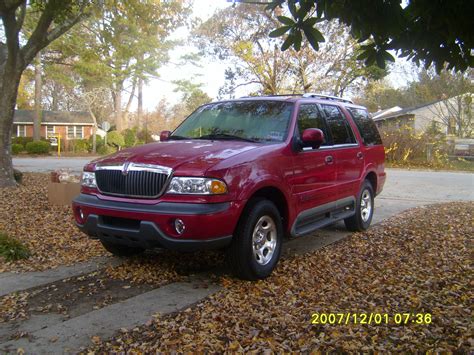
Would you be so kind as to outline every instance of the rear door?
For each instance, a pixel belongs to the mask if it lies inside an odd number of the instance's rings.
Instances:
[[[322,130],[327,140],[320,149],[314,149],[307,147],[299,151],[293,153],[294,169],[294,173],[290,182],[298,213],[335,200],[336,198],[336,166],[333,151],[328,146],[329,139],[328,130],[324,120],[323,115],[317,104],[300,104],[297,122],[297,129],[295,134],[300,138],[303,131],[308,128],[317,128]]]
[[[336,164],[337,166],[336,172],[337,194],[339,200],[350,196],[356,196],[358,192],[361,177],[364,167],[364,155],[350,124],[340,108],[336,105],[326,104],[321,104],[322,109],[326,116],[326,120],[332,139]]]

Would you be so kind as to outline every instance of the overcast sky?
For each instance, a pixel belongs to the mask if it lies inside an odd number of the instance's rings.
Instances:
[[[215,99],[217,96],[219,88],[224,84],[224,71],[227,66],[226,63],[221,62],[207,58],[202,58],[201,62],[202,68],[189,64],[182,66],[177,65],[180,57],[184,54],[197,51],[191,46],[182,45],[176,48],[171,52],[171,62],[160,70],[160,79],[152,79],[144,89],[144,105],[146,110],[153,111],[162,98],[166,98],[169,103],[174,104],[180,101],[181,94],[173,91],[175,87],[172,83],[172,81],[183,79],[187,79],[203,83],[203,89],[207,94]],[[233,4],[225,0],[196,0],[194,5],[193,16],[206,20],[215,13],[216,10],[231,6]],[[407,80],[415,79],[409,75],[409,69],[404,60],[397,59],[397,63],[388,79],[396,87],[403,86]],[[181,28],[175,33],[173,38],[180,39],[185,43],[190,31],[185,28]],[[240,94],[245,95],[246,91]],[[240,96],[238,92],[236,96]]]

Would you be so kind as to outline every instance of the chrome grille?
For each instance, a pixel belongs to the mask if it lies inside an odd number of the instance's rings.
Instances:
[[[123,165],[117,166],[100,166],[96,167],[96,180],[99,191],[105,194],[127,197],[150,198],[155,198],[161,195],[167,184],[168,179],[171,174],[171,169],[155,165],[127,163]]]

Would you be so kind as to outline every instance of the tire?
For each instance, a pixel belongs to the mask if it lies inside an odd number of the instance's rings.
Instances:
[[[233,274],[239,278],[246,280],[255,280],[267,278],[272,272],[280,258],[283,235],[283,228],[280,214],[277,208],[271,201],[263,199],[257,199],[250,202],[244,211],[235,232],[230,246],[227,251],[227,260]]]
[[[365,180],[361,187],[357,198],[356,205],[356,213],[351,217],[344,219],[346,227],[349,231],[364,231],[368,229],[371,223],[374,211],[374,193],[372,185],[368,180]]]
[[[144,252],[144,249],[140,248],[129,247],[122,245],[117,244],[103,241],[101,241],[102,244],[105,249],[111,253],[116,256],[123,257],[127,257],[139,254]]]

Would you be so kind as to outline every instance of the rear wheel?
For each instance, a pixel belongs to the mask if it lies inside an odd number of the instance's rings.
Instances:
[[[122,257],[126,257],[136,255],[144,252],[144,248],[138,248],[130,247],[118,244],[102,241],[101,242],[102,244],[105,249],[111,253],[116,256]]]
[[[283,233],[283,229],[280,215],[278,210],[274,204],[269,200],[259,199],[251,202],[244,212],[235,233],[230,247],[227,252],[227,259],[232,271],[237,277],[248,280],[254,280],[263,279],[269,276],[275,267],[280,257]]]
[[[345,219],[344,221],[347,229],[351,231],[363,231],[368,229],[371,223],[373,215],[374,209],[374,194],[372,185],[369,181],[365,180],[360,190],[356,203],[356,213],[351,217]]]

